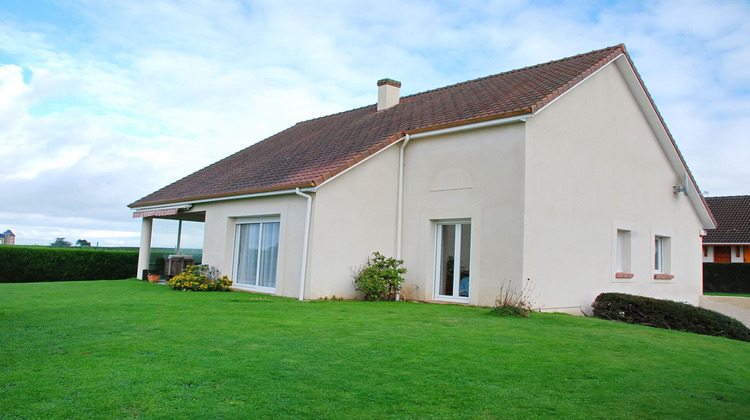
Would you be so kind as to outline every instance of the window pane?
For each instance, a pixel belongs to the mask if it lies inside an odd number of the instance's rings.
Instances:
[[[662,247],[662,237],[655,237],[655,261],[654,265],[655,271],[659,273],[662,272],[662,260],[663,256]]]
[[[243,224],[239,226],[239,239],[238,256],[237,277],[235,280],[237,283],[255,285],[256,283],[256,278],[258,259],[258,247],[260,228],[260,224]]]
[[[454,287],[454,271],[455,237],[455,225],[439,225],[440,231],[440,241],[441,245],[440,254],[440,272],[439,295],[445,295],[452,296]]]
[[[279,222],[273,223],[263,223],[262,228],[262,233],[260,262],[258,285],[265,287],[276,287],[276,281],[277,259],[278,253],[279,231]]]
[[[461,232],[460,259],[459,292],[459,296],[468,298],[470,273],[469,269],[470,265],[470,254],[471,232],[471,224],[460,224]]]

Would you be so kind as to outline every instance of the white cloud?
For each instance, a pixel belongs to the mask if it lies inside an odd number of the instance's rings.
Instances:
[[[4,211],[40,213],[34,224],[85,229],[60,216],[79,215],[103,226],[130,217],[126,204],[240,149],[303,120],[375,103],[377,79],[391,77],[402,81],[404,95],[624,42],[701,186],[715,194],[747,194],[747,116],[750,109],[750,45],[750,5],[741,1],[651,2],[601,2],[463,1],[434,2],[385,0],[381,2],[310,1],[108,1],[80,0],[57,5],[52,14],[14,15],[0,11],[0,157],[4,162],[0,190],[20,198]],[[106,232],[137,232],[140,224],[129,220],[124,229],[101,227]],[[119,240],[137,244],[137,237],[112,233]]]

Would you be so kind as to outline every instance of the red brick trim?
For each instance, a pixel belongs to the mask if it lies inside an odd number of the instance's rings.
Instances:
[[[615,274],[615,278],[622,279],[629,279],[634,277],[634,273],[618,272]]]
[[[670,280],[674,278],[674,275],[666,274],[655,274],[654,277],[654,279],[659,280]]]

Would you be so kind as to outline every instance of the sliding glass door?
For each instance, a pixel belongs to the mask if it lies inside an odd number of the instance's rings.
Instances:
[[[263,291],[275,292],[279,239],[279,231],[280,223],[275,220],[244,221],[236,224],[235,255],[235,274],[233,279],[237,286],[242,286]]]

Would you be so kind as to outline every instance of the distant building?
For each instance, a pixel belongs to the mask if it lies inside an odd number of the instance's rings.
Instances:
[[[707,230],[707,234],[703,239],[703,262],[750,263],[750,195],[737,196],[706,197],[706,201],[717,222],[717,228]]]
[[[0,245],[14,245],[15,243],[15,235],[12,231],[8,230],[7,229],[4,233],[0,234]]]

